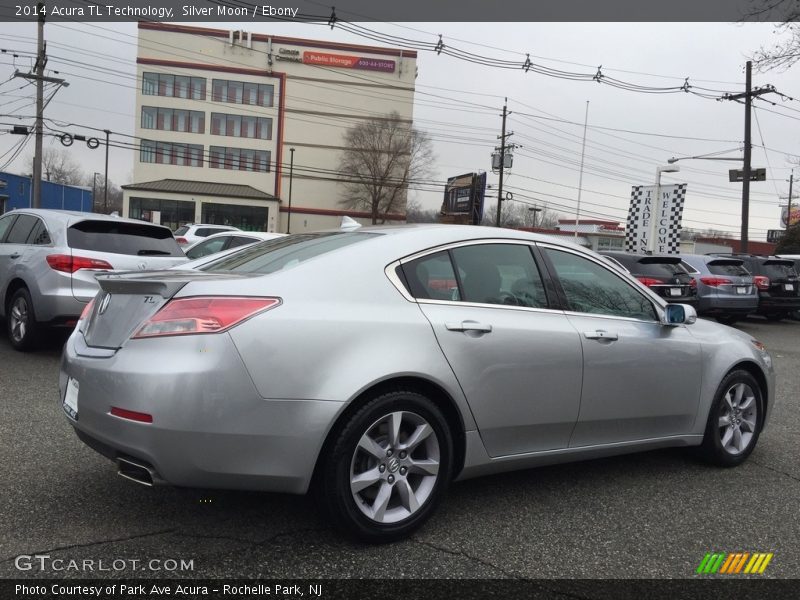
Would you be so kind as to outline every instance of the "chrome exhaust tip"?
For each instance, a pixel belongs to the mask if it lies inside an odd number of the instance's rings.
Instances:
[[[150,467],[146,465],[138,463],[130,459],[119,457],[117,460],[118,469],[117,474],[122,477],[140,484],[150,487],[154,486],[155,482],[159,479],[154,470]]]

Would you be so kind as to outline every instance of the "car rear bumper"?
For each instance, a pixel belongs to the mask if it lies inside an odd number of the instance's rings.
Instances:
[[[764,297],[762,296],[759,301],[758,312],[761,314],[784,313],[789,313],[800,310],[800,297]]]
[[[76,378],[79,384],[77,420],[65,416],[87,444],[113,460],[130,459],[151,466],[159,483],[188,487],[239,489],[302,493],[307,490],[323,440],[342,406],[341,402],[297,399],[265,399],[258,394],[228,335],[181,336],[156,340],[134,340],[108,358],[94,358],[78,354],[76,339],[82,333],[74,332],[65,347],[59,380],[62,403],[69,377]],[[143,423],[110,415],[111,407],[152,415],[152,423]]]
[[[700,298],[698,310],[699,314],[734,314],[743,316],[752,313],[756,311],[758,307],[758,298],[753,296],[741,298],[729,297],[712,297]]]

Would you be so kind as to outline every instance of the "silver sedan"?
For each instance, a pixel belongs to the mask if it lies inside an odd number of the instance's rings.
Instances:
[[[771,359],[762,344],[747,334],[709,322],[697,321],[693,307],[668,304],[604,259],[566,241],[509,230],[459,226],[381,227],[294,235],[255,244],[193,270],[119,274],[99,277],[101,289],[65,346],[60,377],[61,401],[67,420],[84,442],[116,463],[120,474],[139,483],[303,493],[313,489],[330,521],[363,540],[381,542],[407,536],[430,517],[451,481],[510,470],[672,446],[694,446],[707,461],[727,467],[742,463],[752,451],[774,405],[775,385]]]

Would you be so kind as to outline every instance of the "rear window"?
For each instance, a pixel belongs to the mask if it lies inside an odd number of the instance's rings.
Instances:
[[[327,233],[299,234],[270,240],[247,247],[221,259],[199,268],[204,271],[226,271],[267,274],[295,266],[305,261],[338,249],[363,241],[380,234],[356,232],[331,232]]]
[[[750,274],[741,261],[733,260],[716,260],[708,263],[709,272],[716,275],[743,276],[750,276]]]
[[[763,265],[764,274],[771,279],[779,279],[797,276],[793,262],[789,261],[766,261]]]
[[[633,274],[637,276],[646,276],[653,277],[672,278],[676,275],[681,274],[687,274],[686,270],[678,263],[637,262],[628,267]]]
[[[84,220],[68,228],[67,233],[68,244],[71,248],[118,254],[142,256],[184,256],[183,252],[178,245],[169,229],[161,227],[144,224],[99,220]]]
[[[184,235],[189,231],[189,227],[187,226],[182,226],[180,227],[174,231],[174,235],[176,236],[180,236]]]

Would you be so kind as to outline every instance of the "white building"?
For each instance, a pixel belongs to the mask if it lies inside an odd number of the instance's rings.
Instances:
[[[341,184],[336,183],[345,130],[369,118],[385,118],[394,111],[411,126],[417,58],[413,51],[346,44],[140,21],[138,42],[134,182],[124,187],[123,215],[157,221],[174,228],[185,222],[224,223],[252,230],[287,231],[291,192],[291,233],[336,226],[344,215],[369,223],[369,213],[343,208]],[[404,214],[381,215],[389,221],[404,221]]]

